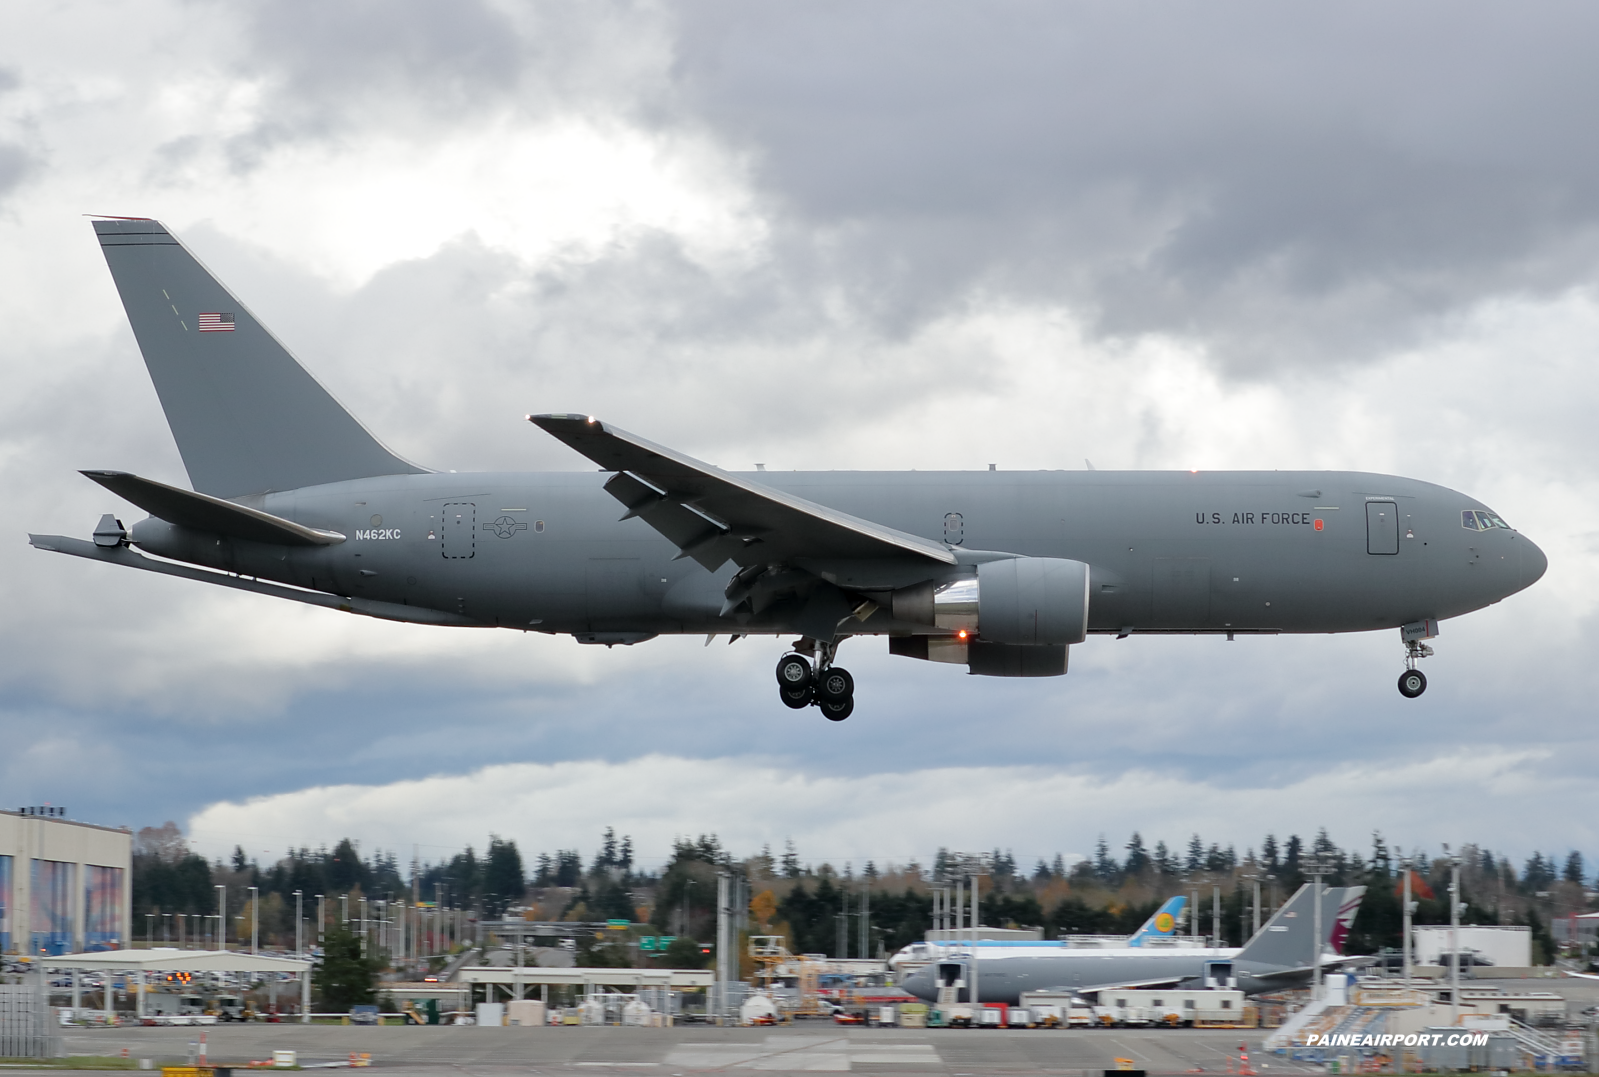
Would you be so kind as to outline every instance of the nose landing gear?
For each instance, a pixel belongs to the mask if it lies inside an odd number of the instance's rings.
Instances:
[[[796,647],[810,650],[816,655],[817,665],[815,671],[802,653],[786,653],[779,661],[775,671],[783,703],[794,710],[815,704],[830,721],[844,721],[853,711],[854,680],[847,670],[831,665],[837,643],[803,640]]]
[[[1428,620],[1401,626],[1402,639],[1406,648],[1405,671],[1398,679],[1398,690],[1406,698],[1417,698],[1425,692],[1427,685],[1427,678],[1416,666],[1419,659],[1434,655],[1434,649],[1423,641],[1438,636],[1437,620]]]
[[[1427,684],[1427,679],[1421,671],[1416,669],[1407,669],[1400,677],[1398,681],[1398,688],[1400,693],[1407,698],[1417,698],[1425,691]]]

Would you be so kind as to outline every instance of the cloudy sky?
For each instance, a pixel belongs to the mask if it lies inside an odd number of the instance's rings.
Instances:
[[[592,848],[607,824],[658,855],[675,835],[715,831],[741,852],[793,838],[806,860],[926,860],[939,845],[1013,848],[1019,858],[1088,852],[1099,834],[1257,845],[1264,833],[1316,830],[1363,849],[1373,828],[1407,847],[1473,840],[1509,853],[1599,851],[1596,743],[1599,441],[1599,145],[1591,136],[1599,13],[1591,5],[1174,3],[881,3],[69,2],[0,15],[0,478],[14,525],[0,570],[0,796],[111,824],[184,823],[207,854],[242,844],[259,857],[344,836],[433,856],[499,832],[533,849]],[[859,706],[841,726],[778,705],[771,681],[775,641],[664,640],[607,652],[539,636],[390,625],[31,551],[27,531],[85,534],[118,501],[74,473],[102,466],[187,482],[84,213],[159,216],[391,446],[437,469],[585,469],[586,463],[519,419],[527,411],[590,412],[725,467],[856,468],[1339,468],[1406,474],[1472,492],[1544,547],[1552,567],[1532,591],[1444,627],[1422,700],[1399,697],[1397,637],[1090,640],[1063,679],[1006,682],[888,656],[880,641],[846,645]]]

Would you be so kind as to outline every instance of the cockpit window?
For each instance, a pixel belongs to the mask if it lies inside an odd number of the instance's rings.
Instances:
[[[1462,510],[1462,526],[1470,530],[1483,531],[1498,528],[1509,530],[1509,525],[1495,514],[1480,510]]]

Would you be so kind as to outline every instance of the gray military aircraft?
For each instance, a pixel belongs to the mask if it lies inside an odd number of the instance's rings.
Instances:
[[[1017,1003],[1022,992],[1068,990],[1090,995],[1114,988],[1167,987],[1179,988],[1234,987],[1250,994],[1302,986],[1312,978],[1316,966],[1314,886],[1306,883],[1290,898],[1243,948],[1126,947],[1115,949],[1082,948],[986,949],[979,944],[976,966],[976,1001]],[[1345,941],[1366,887],[1358,887],[1321,888],[1322,968],[1329,971],[1344,963],[1366,963],[1370,958],[1341,956]],[[945,957],[912,973],[900,983],[907,992],[929,1001],[938,1001],[940,989],[953,990],[953,1002],[972,1002],[971,951]]]
[[[572,634],[580,643],[633,645],[661,634],[797,635],[776,668],[782,702],[842,721],[853,711],[853,678],[834,661],[840,642],[855,635],[885,635],[893,655],[965,665],[973,675],[1064,675],[1069,647],[1092,633],[1273,634],[1399,629],[1406,653],[1400,692],[1419,697],[1427,681],[1416,665],[1442,620],[1480,609],[1532,584],[1547,568],[1542,551],[1474,498],[1433,484],[1385,475],[1343,472],[728,472],[581,414],[528,415],[528,420],[600,466],[600,472],[458,474],[428,470],[390,452],[157,220],[116,218],[92,222],[194,489],[186,490],[117,470],[82,473],[150,515],[130,529],[107,513],[89,540],[31,535],[35,547],[370,616],[419,623]]]

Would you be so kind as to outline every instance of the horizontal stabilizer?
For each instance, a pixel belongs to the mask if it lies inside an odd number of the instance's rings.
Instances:
[[[623,518],[637,516],[678,546],[682,553],[713,571],[729,559],[742,566],[771,563],[802,556],[820,559],[902,557],[909,552],[941,565],[955,565],[955,556],[940,543],[865,520],[730,473],[587,416],[577,415],[529,415],[529,420],[607,470],[617,473],[604,487],[627,508]]]
[[[204,494],[189,491],[127,473],[112,471],[82,471],[85,476],[154,516],[173,524],[195,530],[250,541],[289,546],[321,546],[343,543],[347,536],[337,532],[312,528],[260,511]]]
[[[444,626],[471,627],[492,627],[463,616],[428,608],[306,590],[152,558],[124,546],[102,547],[90,541],[63,536],[29,534],[30,545],[35,548],[213,584],[230,588],[386,620]]]

